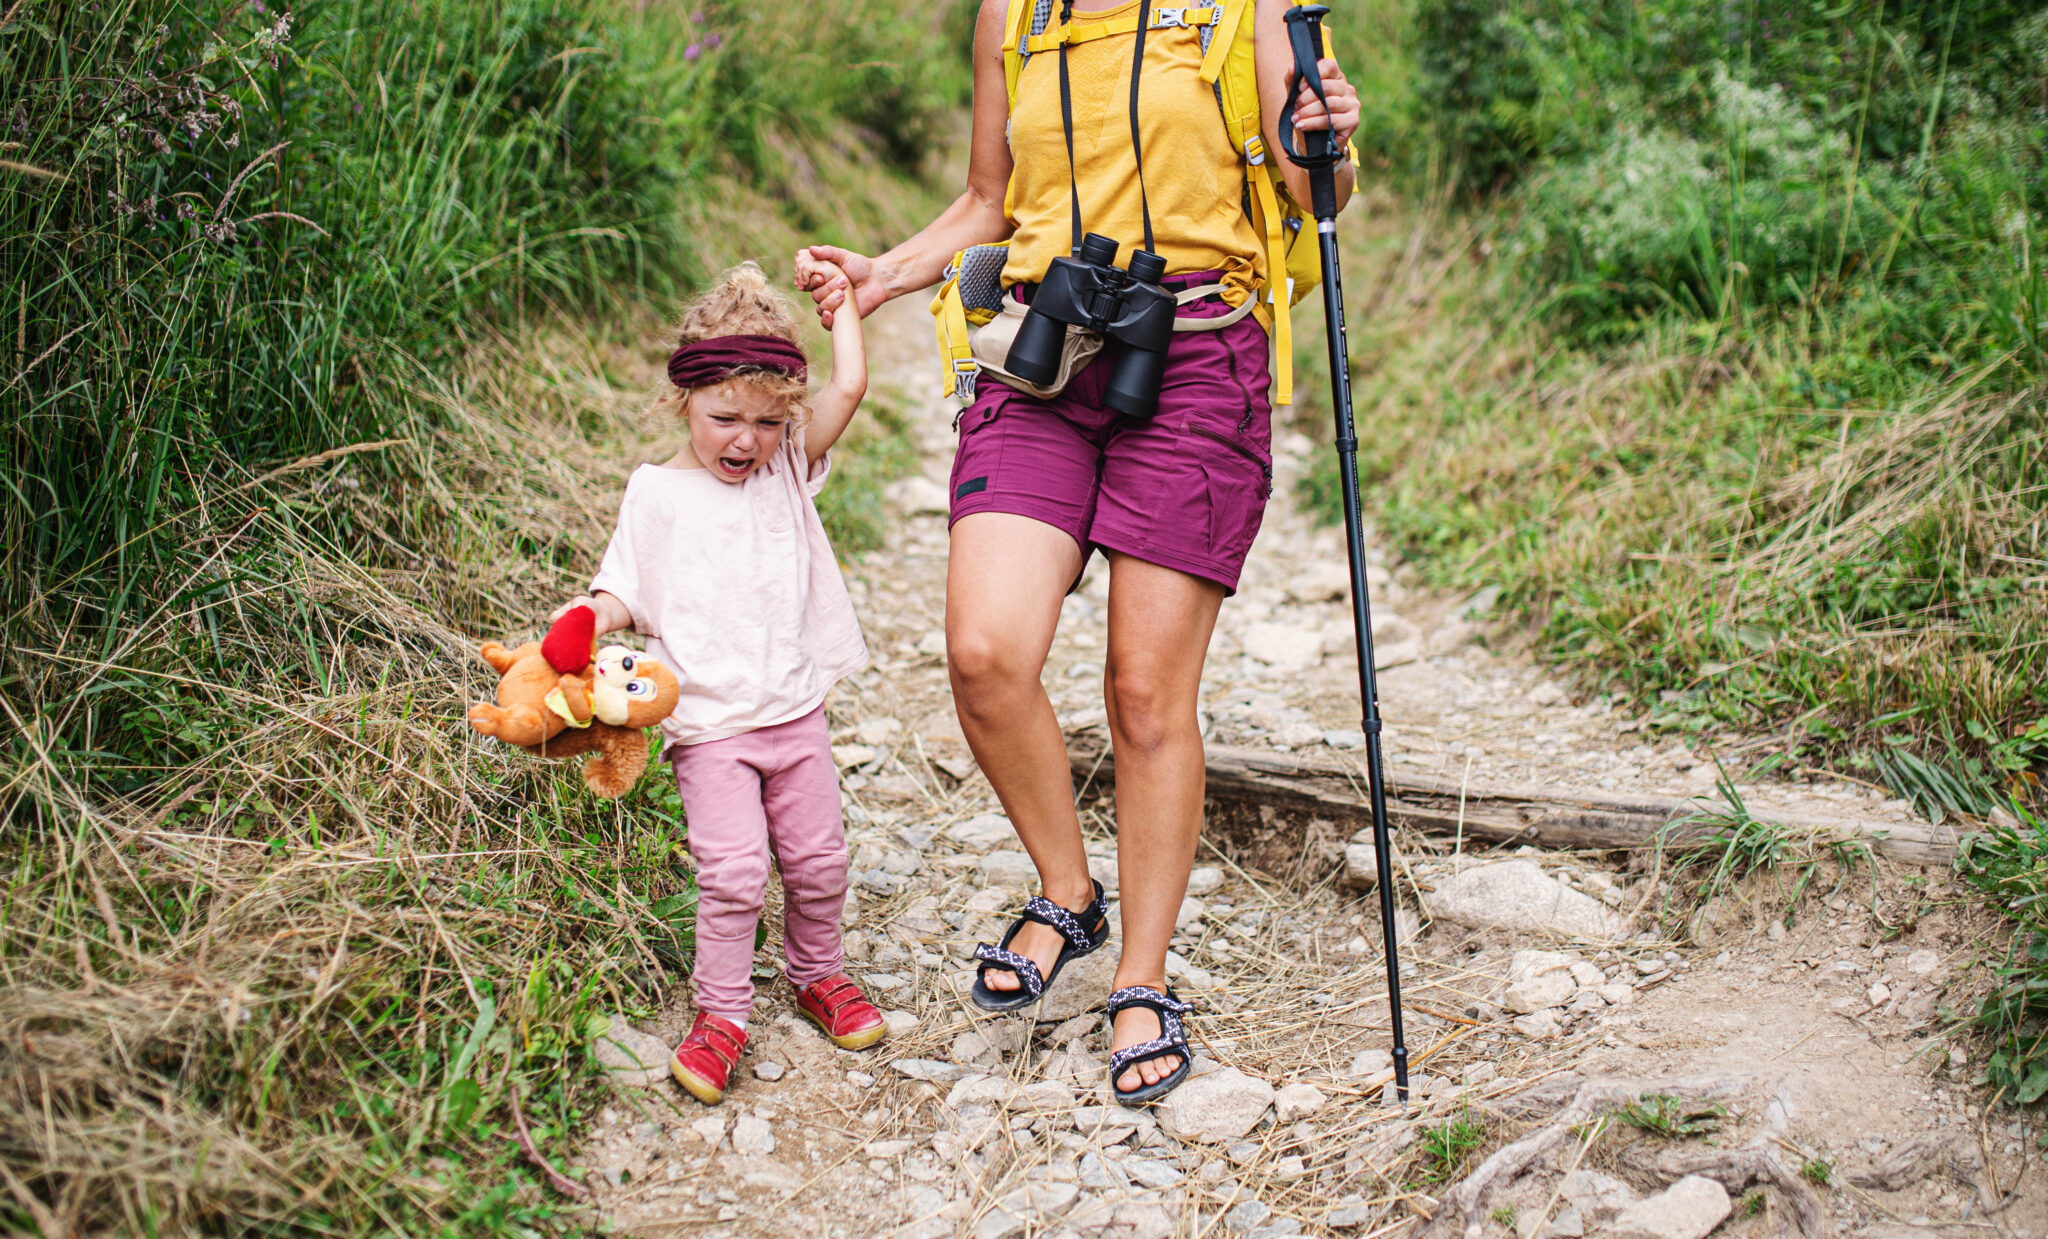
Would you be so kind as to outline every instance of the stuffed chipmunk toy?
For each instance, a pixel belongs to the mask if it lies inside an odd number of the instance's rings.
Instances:
[[[657,724],[676,708],[681,685],[673,670],[640,652],[618,644],[595,651],[595,617],[588,607],[576,607],[555,624],[543,640],[508,649],[496,642],[484,643],[479,654],[501,677],[494,702],[474,705],[466,717],[473,728],[542,757],[561,758],[597,753],[583,768],[587,788],[600,798],[617,798],[630,789],[647,767],[647,745],[642,729]]]

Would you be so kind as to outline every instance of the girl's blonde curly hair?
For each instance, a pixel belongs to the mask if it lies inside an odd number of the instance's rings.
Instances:
[[[715,284],[684,307],[677,342],[679,346],[721,336],[758,334],[779,337],[801,348],[798,321],[790,304],[771,284],[762,269],[751,260],[725,270]],[[792,424],[801,425],[809,417],[807,382],[774,370],[741,370],[726,381],[745,381],[786,408]],[[666,430],[687,419],[689,401],[693,390],[668,386],[646,409],[650,426]]]

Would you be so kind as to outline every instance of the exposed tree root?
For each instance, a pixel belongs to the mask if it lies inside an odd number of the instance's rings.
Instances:
[[[1445,1239],[1479,1232],[1494,1194],[1511,1186],[1519,1177],[1574,1137],[1575,1130],[1613,1109],[1646,1095],[1667,1094],[1702,1100],[1731,1100],[1762,1083],[1756,1076],[1729,1073],[1655,1079],[1601,1078],[1584,1080],[1562,1077],[1547,1089],[1518,1098],[1523,1113],[1537,1112],[1563,1098],[1568,1087],[1570,1099],[1543,1127],[1499,1149],[1445,1195],[1435,1217],[1421,1233],[1422,1239]],[[1779,1189],[1790,1201],[1802,1231],[1812,1239],[1828,1234],[1828,1225],[1818,1199],[1799,1174],[1779,1156],[1776,1147],[1793,1112],[1792,1083],[1782,1076],[1772,1082],[1762,1128],[1739,1150],[1668,1147],[1629,1162],[1635,1168],[1669,1181],[1694,1173],[1717,1180],[1733,1194],[1764,1181]]]
[[[592,1198],[589,1189],[564,1175],[548,1162],[534,1142],[525,1118],[522,1100],[515,1094],[510,1107],[517,1127],[515,1139],[527,1160],[542,1171],[548,1184],[561,1194],[580,1203],[588,1203]]]

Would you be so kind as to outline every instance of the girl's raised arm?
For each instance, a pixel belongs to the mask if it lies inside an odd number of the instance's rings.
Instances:
[[[805,449],[809,464],[814,466],[844,433],[867,389],[867,370],[860,312],[857,305],[847,305],[834,314],[831,325],[832,375],[826,384],[811,400],[811,418],[805,433]],[[796,284],[807,291],[836,279],[844,280],[844,273],[833,264],[819,260],[806,250],[796,254]]]

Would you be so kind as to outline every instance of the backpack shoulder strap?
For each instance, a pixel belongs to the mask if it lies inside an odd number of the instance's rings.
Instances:
[[[1008,0],[1003,49],[1007,97],[1006,113],[1014,110],[1019,79],[1030,54],[1028,43],[1033,34],[1043,30],[1051,15],[1051,0]]]
[[[1252,15],[1255,4],[1250,0],[1217,0],[1217,7],[1223,10],[1214,35],[1209,39],[1200,71],[1201,81],[1214,85],[1220,78],[1223,68],[1237,42],[1237,37],[1242,29],[1249,47]]]
[[[1289,287],[1284,212],[1274,183],[1278,173],[1269,160],[1263,137],[1257,77],[1254,28],[1256,0],[1221,0],[1225,13],[1209,43],[1200,69],[1201,78],[1213,84],[1228,136],[1238,153],[1246,176],[1245,195],[1250,218],[1266,255],[1266,283],[1258,310],[1260,318],[1271,326],[1275,369],[1275,404],[1292,403],[1292,342],[1289,310],[1293,290]]]
[[[1133,32],[1138,27],[1138,13],[1126,12],[1119,16],[1099,19],[1084,20],[1077,18],[1069,25],[1033,32],[1025,44],[1026,55]],[[1205,47],[1209,44],[1208,29],[1225,20],[1224,5],[1213,0],[1208,5],[1182,7],[1161,7],[1152,9],[1148,29],[1187,28],[1201,32]]]

